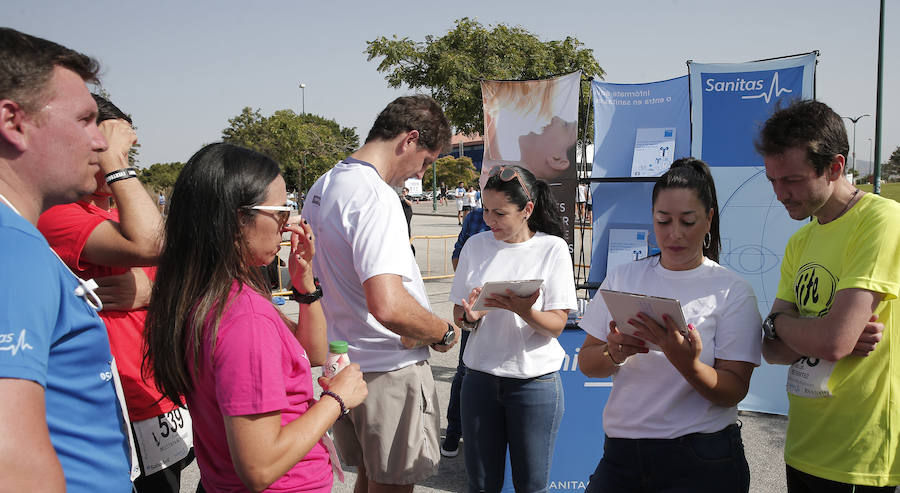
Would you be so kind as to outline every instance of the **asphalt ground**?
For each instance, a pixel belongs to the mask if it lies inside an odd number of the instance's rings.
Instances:
[[[751,493],[773,493],[786,491],[783,455],[783,448],[787,419],[783,416],[749,412],[741,412],[739,418],[742,423],[741,432],[751,473]],[[436,213],[432,211],[432,202],[415,204],[412,222],[412,235],[417,236],[444,236],[453,235],[451,239],[417,239],[413,243],[417,251],[416,256],[424,276],[453,272],[449,258],[456,236],[461,230],[457,222],[455,206],[452,200],[447,206],[439,205]],[[422,493],[429,492],[466,492],[466,474],[462,449],[456,458],[443,458],[437,475],[416,486],[415,491]],[[458,362],[458,346],[445,353],[432,352],[430,361],[438,392],[440,409],[444,415],[449,400],[450,386]],[[432,310],[440,317],[450,320],[452,316],[452,305],[448,299],[452,278],[425,281]],[[182,473],[182,492],[194,492],[199,479],[196,462]],[[355,468],[345,467],[345,484],[336,480],[333,491],[339,493],[351,493],[356,479]],[[291,300],[281,307],[288,314],[295,317],[298,312],[297,304]],[[585,483],[593,471],[588,469],[584,474]],[[446,417],[442,415],[442,432],[446,426]],[[313,369],[314,378],[320,374],[320,368]],[[576,242],[576,253],[579,246]]]

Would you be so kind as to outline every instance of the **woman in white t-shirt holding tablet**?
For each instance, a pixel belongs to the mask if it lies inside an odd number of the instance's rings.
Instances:
[[[450,295],[457,324],[472,331],[463,357],[468,370],[464,378],[461,393],[461,416],[469,492],[498,492],[502,489],[507,449],[511,460],[513,482],[517,492],[546,491],[554,445],[564,406],[559,372],[565,353],[557,339],[566,324],[568,312],[577,306],[572,264],[567,245],[563,239],[562,222],[547,184],[519,166],[498,166],[491,170],[482,194],[485,222],[492,230],[472,236],[462,249]],[[506,281],[543,279],[542,287],[529,296],[519,297],[510,292],[488,298],[486,311],[473,311],[472,307],[485,281]]]
[[[638,328],[637,334],[660,347],[662,351],[648,351],[644,340],[619,332],[601,296],[596,296],[587,309],[580,324],[588,334],[579,354],[579,368],[589,377],[613,376],[614,384],[603,415],[605,434],[604,455],[592,476],[586,492],[669,491],[716,492],[745,492],[749,490],[749,472],[737,422],[737,405],[747,393],[753,368],[759,365],[761,348],[760,317],[755,296],[748,282],[717,263],[720,246],[718,212],[714,181],[706,164],[694,158],[684,158],[673,163],[669,171],[660,177],[653,190],[653,224],[660,255],[612,268],[601,288],[679,299],[688,327],[680,327],[672,320],[655,321],[643,314],[634,314],[629,323]]]

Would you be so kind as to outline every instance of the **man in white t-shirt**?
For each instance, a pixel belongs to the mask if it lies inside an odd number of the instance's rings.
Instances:
[[[357,491],[411,492],[414,484],[438,473],[440,419],[433,377],[428,362],[428,344],[437,351],[448,351],[457,340],[458,328],[431,313],[424,284],[409,245],[405,217],[392,186],[402,186],[407,178],[421,178],[427,168],[450,143],[451,129],[440,107],[427,95],[397,98],[379,114],[362,147],[321,177],[310,189],[303,209],[304,219],[311,224],[318,248],[313,268],[324,290],[323,305],[328,325],[328,340],[347,340],[350,360],[360,365],[370,390],[367,400],[334,425],[335,440],[344,463],[358,467]],[[411,349],[403,341],[423,341]]]
[[[456,204],[458,215],[458,219],[459,225],[462,225],[462,221],[465,215],[464,208],[466,204],[466,198],[465,200],[466,190],[464,186],[463,187],[463,182],[459,182],[458,185],[454,191],[454,195],[456,200]]]

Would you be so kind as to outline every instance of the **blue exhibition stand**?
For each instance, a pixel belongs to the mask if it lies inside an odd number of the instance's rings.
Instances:
[[[570,326],[557,338],[567,354],[560,369],[565,398],[565,409],[556,442],[549,484],[549,491],[584,491],[593,472],[603,454],[604,435],[602,423],[602,414],[611,389],[612,383],[610,379],[596,379],[585,377],[578,369],[578,353],[585,338],[585,332],[576,326]],[[514,492],[508,457],[503,492]]]

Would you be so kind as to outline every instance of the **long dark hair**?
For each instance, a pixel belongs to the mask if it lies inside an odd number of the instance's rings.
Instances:
[[[249,206],[257,205],[266,199],[268,185],[280,174],[279,166],[271,159],[252,150],[228,144],[217,143],[205,146],[191,157],[180,173],[171,196],[169,214],[166,221],[165,238],[147,316],[147,343],[144,364],[145,371],[152,369],[157,386],[164,395],[175,402],[180,402],[182,396],[192,390],[192,380],[187,367],[189,346],[192,359],[199,366],[204,323],[211,315],[213,322],[211,345],[215,344],[218,327],[234,280],[268,297],[267,285],[259,270],[246,262],[242,229],[256,214]]]
[[[709,245],[703,247],[703,255],[718,263],[721,244],[719,222],[719,213],[715,185],[708,165],[704,162],[691,156],[674,161],[669,170],[660,177],[654,186],[652,194],[652,205],[655,206],[658,195],[662,190],[677,188],[681,188],[693,190],[704,207],[705,211],[714,210],[709,233],[710,237]]]
[[[505,181],[498,175],[489,177],[484,186],[484,190],[492,190],[504,192],[510,202],[516,205],[519,210],[523,210],[529,200],[529,194],[534,205],[533,211],[528,220],[528,226],[530,230],[564,238],[563,222],[557,208],[557,204],[553,197],[548,184],[542,180],[537,179],[532,173],[523,167],[512,165],[502,165],[506,168],[511,168],[515,170],[528,190],[527,194],[519,180],[515,179]]]

